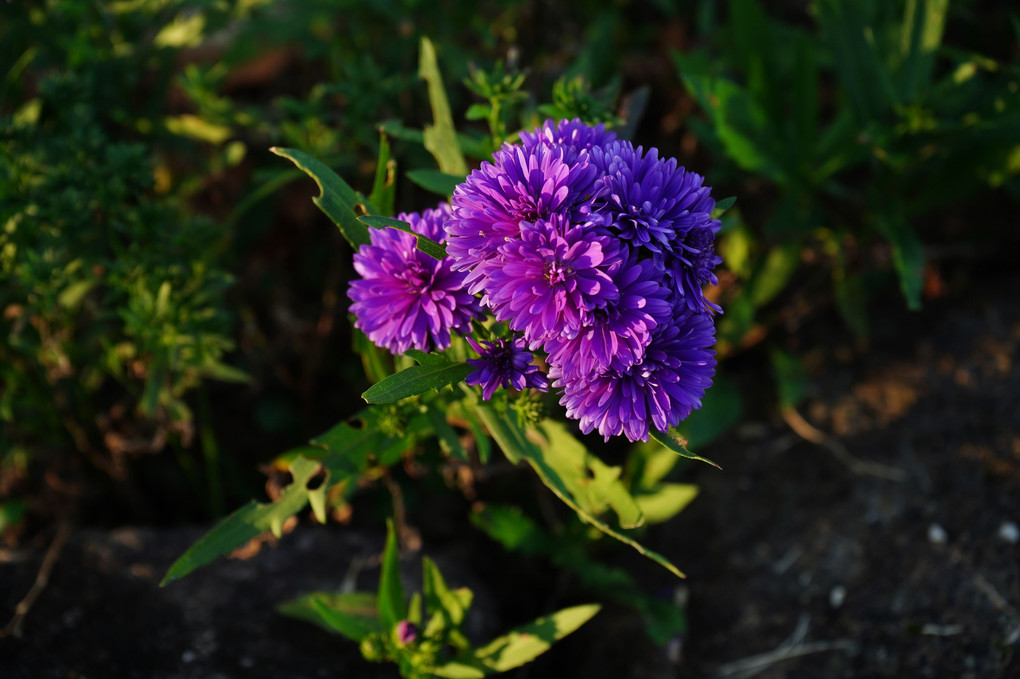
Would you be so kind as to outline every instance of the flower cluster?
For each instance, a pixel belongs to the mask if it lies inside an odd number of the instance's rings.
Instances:
[[[415,237],[400,231],[373,232],[371,246],[363,246],[354,261],[361,280],[352,281],[350,292],[357,324],[375,343],[399,354],[409,348],[442,350],[450,344],[450,331],[466,335],[485,309],[510,328],[510,336],[492,341],[467,340],[480,358],[468,361],[478,369],[466,381],[481,386],[486,400],[499,388],[561,389],[560,403],[586,434],[595,429],[606,438],[622,434],[632,441],[647,440],[651,427],[664,432],[698,408],[715,372],[713,314],[722,311],[705,297],[703,287],[717,282],[713,270],[720,261],[713,248],[720,223],[711,217],[715,204],[702,177],[649,150],[619,139],[602,125],[592,126],[576,121],[547,122],[535,131],[521,134],[522,145],[505,145],[455,189],[451,203],[418,215],[399,215],[418,233],[445,244],[449,257],[433,261],[415,249]],[[547,377],[532,362],[533,352],[545,357]]]

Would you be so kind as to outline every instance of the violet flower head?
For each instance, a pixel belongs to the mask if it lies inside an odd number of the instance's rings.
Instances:
[[[599,234],[595,227],[572,224],[566,216],[553,215],[548,218],[522,223],[520,239],[506,242],[499,248],[500,266],[491,268],[485,282],[486,300],[498,320],[508,321],[511,329],[522,332],[533,348],[541,341],[563,335],[572,336],[591,320],[591,313],[620,297],[612,275],[622,262],[617,240]]]
[[[354,256],[354,268],[362,278],[351,280],[348,295],[354,303],[349,310],[356,316],[355,326],[365,332],[370,340],[394,354],[401,354],[411,347],[423,351],[442,350],[450,346],[450,330],[462,333],[470,332],[470,319],[482,317],[479,301],[464,288],[465,273],[452,271],[449,261],[433,259],[417,249],[415,235],[394,229],[369,229],[371,245],[362,245]]]
[[[619,141],[592,150],[592,162],[604,173],[599,181],[601,188],[598,201],[593,209],[603,215],[621,237],[636,246],[643,246],[655,254],[673,251],[675,239],[691,228],[701,213],[708,215],[714,206],[708,187],[703,187],[703,177],[678,166],[676,159],[659,159],[657,149],[651,148],[646,154],[640,146],[636,148],[629,142]]]
[[[622,246],[622,258],[626,262],[613,277],[618,290],[618,297],[592,313],[590,320],[574,337],[557,337],[546,342],[545,346],[551,367],[550,377],[572,379],[602,373],[609,369],[624,370],[642,359],[651,338],[652,332],[659,324],[670,322],[672,313],[668,290],[661,282],[661,275],[649,260],[637,260],[627,255],[627,248]]]
[[[408,222],[413,231],[438,243],[445,241],[447,236],[446,222],[452,215],[452,209],[449,203],[443,202],[433,208],[424,210],[421,214],[415,213],[399,213],[395,219]]]
[[[562,146],[570,150],[570,156],[576,157],[577,152],[607,145],[616,139],[616,134],[611,131],[607,131],[604,123],[592,126],[575,119],[556,122],[547,119],[542,126],[530,132],[522,131],[519,135],[525,149],[530,149],[537,145],[542,144],[555,147]]]
[[[492,264],[498,257],[497,249],[504,243],[519,238],[521,222],[547,218],[554,214],[574,215],[585,212],[593,191],[596,171],[584,154],[570,162],[564,162],[564,150],[541,145],[526,149],[508,144],[494,154],[492,163],[485,162],[455,189],[452,201],[453,214],[447,222],[448,231],[447,250],[453,260],[455,271],[474,270],[481,264]],[[473,294],[481,290],[484,268],[468,278],[469,288]]]
[[[677,296],[676,304],[685,306],[692,311],[701,312],[708,310],[717,313],[722,313],[721,307],[704,297],[704,287],[719,283],[714,270],[723,260],[714,251],[715,237],[721,226],[719,220],[710,218],[708,213],[699,213],[700,218],[675,240],[673,251],[662,256],[661,263],[667,277],[673,281],[673,289]]]
[[[631,441],[647,441],[651,425],[661,432],[677,424],[701,404],[701,399],[712,380],[716,362],[714,356],[714,328],[711,315],[694,313],[684,310],[667,323],[658,325],[641,361],[622,371],[611,369],[595,376],[561,377],[554,382],[554,386],[565,388],[560,402],[566,409],[567,416],[578,420],[581,432],[588,433],[595,429],[607,440],[612,436],[623,434]]]
[[[545,392],[549,385],[546,377],[536,365],[532,365],[532,354],[526,349],[523,337],[517,337],[511,340],[499,339],[492,342],[486,341],[477,342],[472,337],[466,337],[468,342],[480,357],[476,359],[467,359],[467,363],[478,368],[467,376],[466,383],[470,385],[481,385],[483,389],[483,400],[488,401],[498,388],[512,388],[519,391],[530,388]]]

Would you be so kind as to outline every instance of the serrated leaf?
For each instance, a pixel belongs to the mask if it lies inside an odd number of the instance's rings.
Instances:
[[[452,196],[455,188],[465,180],[465,175],[448,174],[434,169],[416,169],[406,172],[406,176],[411,182],[432,193],[445,197]]]
[[[687,448],[687,440],[676,427],[670,427],[667,432],[660,432],[654,429],[650,430],[650,437],[657,441],[679,455],[686,458],[704,462],[721,470],[722,469],[719,465],[708,459],[697,455],[691,452]]]
[[[196,569],[241,546],[260,534],[278,528],[286,519],[296,514],[304,508],[308,501],[307,483],[320,468],[319,462],[298,457],[289,468],[294,481],[283,490],[280,498],[272,503],[259,503],[252,501],[221,521],[193,545],[171,565],[160,584],[164,586],[187,575]]]
[[[455,659],[453,664],[479,669],[484,674],[505,672],[525,664],[548,650],[552,644],[570,634],[594,616],[600,609],[599,605],[591,604],[568,608],[535,620],[493,640],[484,646]],[[471,676],[466,674],[458,675],[443,674],[436,672],[437,676]]]
[[[338,633],[354,641],[359,642],[370,634],[382,631],[382,626],[378,618],[377,611],[376,594],[368,592],[314,592],[281,604],[276,609],[279,614],[313,623],[328,631]]]
[[[359,206],[362,202],[355,191],[341,178],[327,166],[304,152],[295,149],[272,147],[272,152],[291,161],[315,181],[319,188],[321,194],[312,200],[334,223],[348,242],[356,249],[360,246],[370,243],[368,228],[357,219]]]
[[[377,605],[379,617],[384,629],[391,629],[407,616],[407,607],[399,567],[399,554],[396,535],[392,520],[387,520],[387,536],[378,591]]]
[[[391,228],[411,234],[417,239],[417,248],[427,255],[436,259],[441,259],[447,256],[445,248],[440,244],[416,232],[411,228],[409,223],[392,218],[372,215],[358,217],[358,221],[370,227],[380,229]]]
[[[421,394],[433,389],[437,390],[465,379],[476,368],[465,363],[448,363],[444,365],[424,365],[412,366],[375,384],[361,395],[366,402],[373,404],[393,403],[402,399]]]
[[[429,99],[433,116],[433,124],[425,126],[423,133],[424,146],[434,156],[441,171],[445,173],[466,176],[468,169],[461,151],[438,65],[434,47],[428,38],[422,37],[420,48],[419,77],[427,82]]]

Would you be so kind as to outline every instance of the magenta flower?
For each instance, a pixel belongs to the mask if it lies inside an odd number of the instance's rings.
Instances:
[[[532,362],[532,354],[526,350],[523,338],[517,337],[511,340],[498,339],[492,342],[486,341],[477,342],[469,336],[466,340],[479,355],[479,359],[467,359],[467,363],[478,368],[464,380],[470,385],[481,385],[483,389],[483,400],[489,401],[497,388],[512,388],[519,391],[529,387],[543,392],[548,391],[548,380]]]
[[[712,347],[715,343],[712,317],[708,314],[692,313],[684,309],[672,321],[657,326],[641,360],[624,370],[609,369],[603,373],[591,376],[568,374],[554,381],[554,386],[565,388],[560,402],[566,409],[567,416],[578,420],[581,432],[588,433],[595,429],[608,440],[610,436],[625,434],[630,441],[647,441],[651,425],[661,432],[677,424],[701,405],[701,399],[712,380],[716,363]]]
[[[583,213],[591,199],[596,169],[588,163],[586,153],[570,163],[565,162],[563,149],[539,145],[527,150],[516,146],[506,145],[494,154],[493,163],[484,163],[456,188],[452,200],[453,215],[448,221],[447,251],[453,259],[455,271],[472,271],[467,281],[471,293],[477,293],[483,288],[485,276],[498,257],[498,249],[505,243],[519,238],[521,222],[548,218],[554,214],[573,215]]]
[[[520,331],[533,347],[543,340],[563,335],[572,336],[590,321],[593,311],[620,297],[612,275],[621,263],[617,241],[609,237],[600,235],[595,228],[571,224],[566,217],[554,215],[546,219],[522,223],[520,239],[507,241],[499,249],[499,265],[492,268],[485,281],[486,300],[498,320],[508,321],[511,329]]]
[[[395,354],[401,354],[410,348],[426,351],[446,349],[450,344],[451,332],[469,333],[471,318],[481,318],[482,311],[476,298],[464,289],[465,273],[452,271],[449,259],[436,260],[418,250],[413,234],[393,229],[370,229],[371,245],[362,245],[354,256],[354,268],[362,278],[351,280],[348,295],[354,303],[349,310],[356,316],[355,326],[363,331],[371,341]]]

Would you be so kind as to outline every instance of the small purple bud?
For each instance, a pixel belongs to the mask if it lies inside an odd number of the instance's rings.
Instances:
[[[400,645],[406,645],[414,642],[417,636],[417,627],[411,622],[407,620],[401,620],[396,627],[397,640]]]

